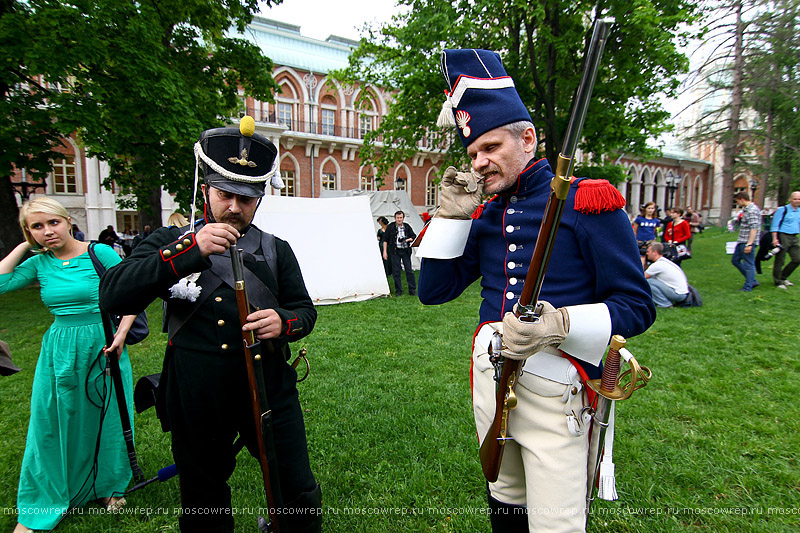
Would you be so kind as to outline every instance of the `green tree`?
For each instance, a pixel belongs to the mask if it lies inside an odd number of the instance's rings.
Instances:
[[[668,116],[657,99],[659,94],[673,96],[678,85],[676,76],[688,70],[688,59],[677,50],[676,42],[689,37],[681,29],[696,19],[698,11],[694,0],[610,0],[602,2],[547,0],[533,3],[522,0],[466,0],[447,2],[432,0],[399,0],[411,9],[380,28],[372,28],[351,57],[351,67],[338,75],[348,81],[360,80],[397,90],[396,98],[378,130],[367,140],[361,157],[376,159],[382,172],[393,162],[415,153],[417,140],[430,135],[444,99],[441,91],[447,87],[439,70],[439,54],[443,48],[485,48],[499,51],[506,67],[531,114],[548,159],[553,163],[560,149],[573,96],[581,79],[583,54],[595,16],[614,16],[617,21],[608,40],[584,130],[583,149],[599,160],[601,155],[622,151],[644,155],[652,153],[645,141],[669,129]],[[463,152],[451,142],[450,160],[463,156]],[[374,143],[381,138],[382,148]]]
[[[160,186],[175,194],[185,208],[190,202],[193,163],[192,146],[203,129],[222,125],[241,108],[238,90],[268,102],[277,86],[271,76],[272,64],[252,42],[228,36],[230,27],[242,32],[258,7],[258,0],[164,0],[143,2],[128,0],[32,0],[26,1],[0,0],[0,183],[0,211],[12,213],[0,225],[2,235],[9,233],[8,221],[17,217],[13,196],[6,195],[14,167],[27,169],[34,177],[46,174],[60,138],[74,133],[88,154],[109,162],[110,174],[104,185],[130,195],[121,204],[142,209],[142,224],[161,226]]]
[[[800,168],[800,130],[796,118],[800,102],[800,38],[798,32],[800,21],[800,2],[793,0],[766,1],[760,0],[722,0],[713,4],[714,16],[707,28],[708,44],[713,44],[707,57],[694,72],[698,91],[697,103],[702,102],[702,112],[690,136],[692,142],[712,141],[720,144],[723,150],[722,191],[719,219],[728,220],[733,203],[733,181],[742,172],[760,177],[759,198],[753,199],[762,206],[766,191],[775,194],[779,204],[786,200],[792,187],[792,179]]]
[[[753,146],[750,151],[759,154],[751,170],[762,175],[762,182],[775,194],[779,205],[786,202],[790,194],[800,183],[797,177],[800,170],[800,125],[797,120],[797,114],[800,107],[800,0],[781,0],[766,4],[752,23],[753,42],[744,66],[746,104],[759,116],[750,131]]]

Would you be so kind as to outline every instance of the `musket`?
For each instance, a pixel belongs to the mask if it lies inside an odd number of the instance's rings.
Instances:
[[[523,321],[536,322],[541,314],[541,305],[538,300],[544,278],[555,241],[557,231],[569,191],[573,160],[587,112],[592,90],[599,66],[601,57],[611,26],[614,22],[613,17],[595,20],[592,37],[585,54],[586,62],[581,81],[576,94],[563,145],[558,157],[555,174],[551,182],[551,193],[547,203],[531,261],[516,309],[517,316]],[[495,415],[480,448],[481,466],[486,479],[491,482],[497,481],[505,443],[508,438],[508,421],[510,410],[516,407],[516,398],[514,389],[519,378],[522,361],[504,358],[497,350],[492,350],[491,357],[497,371],[495,379],[497,383]]]
[[[110,353],[106,355],[109,374],[110,374],[117,401],[123,436],[125,442],[134,482],[141,483],[144,479],[144,474],[138,463],[133,438],[133,434],[121,374],[118,357],[116,353]],[[106,346],[110,346],[113,344],[114,336],[111,324],[111,319],[107,312],[101,311],[101,315],[106,342]]]
[[[650,369],[640,365],[625,347],[626,341],[621,335],[614,335],[611,340],[609,349],[605,359],[603,373],[601,379],[588,380],[586,384],[595,394],[592,409],[593,413],[587,470],[587,500],[586,507],[587,519],[599,473],[601,460],[610,418],[614,407],[614,402],[630,398],[633,392],[645,386],[652,376]],[[621,361],[624,358],[631,368],[620,376]]]
[[[259,531],[279,533],[287,530],[277,512],[283,505],[278,474],[277,459],[273,438],[272,415],[267,399],[262,366],[261,341],[257,340],[253,332],[243,330],[242,334],[251,403],[261,470],[268,506],[268,519],[258,516]],[[241,251],[233,245],[230,250],[237,304],[240,323],[243,327],[247,322],[246,318],[250,313],[250,306],[244,280],[244,266]],[[264,343],[268,351],[274,349],[271,342]]]

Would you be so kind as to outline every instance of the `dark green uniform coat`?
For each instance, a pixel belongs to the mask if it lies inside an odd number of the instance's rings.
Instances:
[[[171,296],[170,289],[184,276],[212,269],[212,260],[201,256],[194,234],[181,227],[160,228],[134,249],[132,255],[106,273],[101,282],[100,297],[102,308],[118,314],[133,314],[140,311],[156,298],[166,300],[170,337],[159,389],[159,405],[163,426],[172,432],[173,452],[180,477],[182,506],[181,529],[185,531],[234,531],[227,480],[236,466],[232,446],[238,432],[243,437],[251,453],[257,454],[235,291],[226,282],[206,283],[195,303]],[[320,493],[309,464],[303,419],[296,388],[296,373],[286,362],[290,355],[288,342],[300,339],[312,331],[316,318],[316,311],[305,287],[298,263],[288,243],[275,237],[275,276],[265,259],[258,228],[251,226],[246,231],[251,248],[244,256],[245,267],[263,282],[278,302],[274,307],[284,323],[282,335],[272,341],[274,351],[262,361],[269,405],[273,412],[273,423],[284,507],[292,507],[290,531],[317,531],[319,526]],[[230,268],[230,258],[214,256],[215,271]],[[266,507],[263,493],[253,494],[253,507]],[[213,507],[217,514],[207,513]]]

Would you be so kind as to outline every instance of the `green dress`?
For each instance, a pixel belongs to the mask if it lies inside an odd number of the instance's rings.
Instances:
[[[12,273],[0,275],[0,294],[22,288],[36,281],[40,282],[42,299],[56,319],[44,335],[32,386],[31,413],[18,490],[18,522],[33,530],[51,530],[69,506],[80,506],[94,499],[122,495],[132,476],[122,432],[118,408],[110,377],[104,376],[105,358],[100,355],[105,342],[98,304],[99,278],[87,252],[69,260],[60,260],[48,252],[32,257],[16,267]],[[130,416],[133,387],[131,365],[125,348],[119,362]],[[101,263],[109,268],[121,260],[108,245],[96,245],[95,252]]]

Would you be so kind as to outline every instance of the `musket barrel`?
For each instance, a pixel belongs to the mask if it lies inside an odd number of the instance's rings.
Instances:
[[[580,84],[578,88],[574,102],[575,109],[567,128],[561,153],[571,161],[574,155],[584,123],[604,48],[612,25],[616,21],[612,16],[595,21],[592,37],[585,58],[585,66]]]

